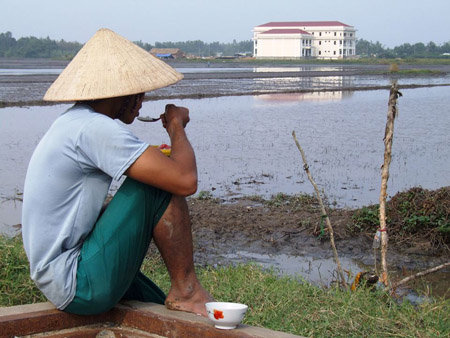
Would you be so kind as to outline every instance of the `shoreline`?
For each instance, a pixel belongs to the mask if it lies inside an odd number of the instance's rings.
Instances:
[[[334,62],[301,63],[293,61],[259,60],[238,60],[228,61],[214,60],[208,68],[208,60],[168,60],[168,64],[182,72],[183,69],[190,69],[184,74],[184,79],[179,82],[181,89],[177,91],[176,86],[171,86],[172,90],[166,90],[147,93],[145,99],[153,101],[171,99],[198,99],[231,96],[257,96],[267,94],[297,94],[319,92],[346,92],[376,90],[389,90],[390,85],[366,84],[358,86],[346,80],[371,77],[382,83],[390,80],[413,79],[419,79],[429,78],[431,83],[412,83],[400,85],[400,89],[407,89],[443,86],[450,86],[450,64],[401,64],[398,72],[389,72],[389,64],[334,63]],[[0,88],[5,94],[0,99],[0,108],[11,107],[55,105],[60,103],[45,102],[41,99],[50,85],[57,78],[58,74],[0,74]],[[46,59],[12,59],[0,58],[0,69],[11,69],[15,70],[26,69],[62,69],[70,62]],[[319,82],[324,79],[331,81],[333,77],[339,77],[344,82],[331,86],[315,87],[306,85],[295,88],[277,88],[276,82],[295,78],[302,82],[311,80]],[[264,81],[275,79],[273,84],[266,82],[262,88],[254,87],[245,80],[259,80]],[[191,87],[190,83],[197,88],[196,92],[185,92],[184,87]],[[218,86],[209,86],[210,82],[218,80]],[[436,78],[443,79],[442,83],[432,83]],[[233,84],[234,79],[242,84]],[[219,81],[224,81],[225,89]]]
[[[272,94],[297,94],[327,92],[349,92],[362,91],[389,90],[392,86],[387,85],[385,86],[374,86],[356,87],[358,86],[312,89],[284,90],[244,91],[235,93],[211,93],[189,94],[159,95],[146,95],[143,101],[153,101],[173,99],[200,99],[233,96],[258,96]],[[48,102],[41,100],[25,100],[23,101],[0,101],[0,108],[15,107],[42,106],[49,106],[63,104],[70,104],[75,102]],[[406,89],[426,88],[441,87],[449,87],[450,83],[444,83],[442,84],[413,84],[399,85],[399,90]],[[36,81],[35,83],[48,83],[46,82]],[[48,82],[50,86],[52,82]],[[0,79],[0,85],[2,82]]]

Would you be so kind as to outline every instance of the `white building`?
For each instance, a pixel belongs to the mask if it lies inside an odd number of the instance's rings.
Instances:
[[[253,33],[254,49],[254,56],[257,58],[298,58],[311,57],[321,59],[340,59],[355,56],[356,34],[356,28],[337,21],[314,21],[312,22],[271,22],[258,26],[254,27]]]

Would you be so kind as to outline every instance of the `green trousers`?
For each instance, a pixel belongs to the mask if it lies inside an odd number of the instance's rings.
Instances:
[[[117,192],[89,235],[84,242],[78,259],[76,295],[73,300],[64,310],[66,312],[85,315],[102,313],[112,308],[122,299],[136,300],[164,304],[166,294],[156,285],[139,271],[149,246],[154,228],[164,213],[171,199],[171,194],[136,181],[128,177]]]

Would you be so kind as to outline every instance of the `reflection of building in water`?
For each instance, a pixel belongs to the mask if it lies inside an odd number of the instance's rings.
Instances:
[[[312,90],[321,91],[325,90],[328,91],[340,91],[354,87],[354,77],[350,76],[331,76],[315,77],[308,76],[304,77],[285,77],[263,78],[257,78],[253,79],[253,88],[258,91],[267,90],[285,92]]]
[[[347,91],[322,91],[318,92],[296,93],[289,93],[265,94],[254,96],[255,101],[261,101],[267,103],[287,103],[303,101],[338,101],[353,95],[353,92]]]
[[[311,66],[307,65],[309,66],[293,67],[257,67],[253,68],[253,72],[263,72],[261,73],[268,72],[296,72],[317,71],[340,71],[344,70],[342,66],[326,66],[328,67],[320,66]]]
[[[353,27],[338,21],[314,21],[312,22],[271,22],[258,26],[254,27],[253,33],[254,49],[254,56],[257,58],[307,58],[311,57],[321,59],[341,59],[355,56],[356,38],[356,29]]]

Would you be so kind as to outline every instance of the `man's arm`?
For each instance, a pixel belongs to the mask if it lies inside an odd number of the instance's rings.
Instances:
[[[167,105],[165,114],[161,115],[163,125],[166,129],[171,141],[171,156],[167,157],[159,150],[153,147],[149,147],[128,169],[124,174],[134,179],[141,182],[181,196],[188,196],[194,194],[197,189],[197,170],[195,156],[194,152],[185,132],[185,127],[189,121],[189,113],[188,109],[171,105]]]

